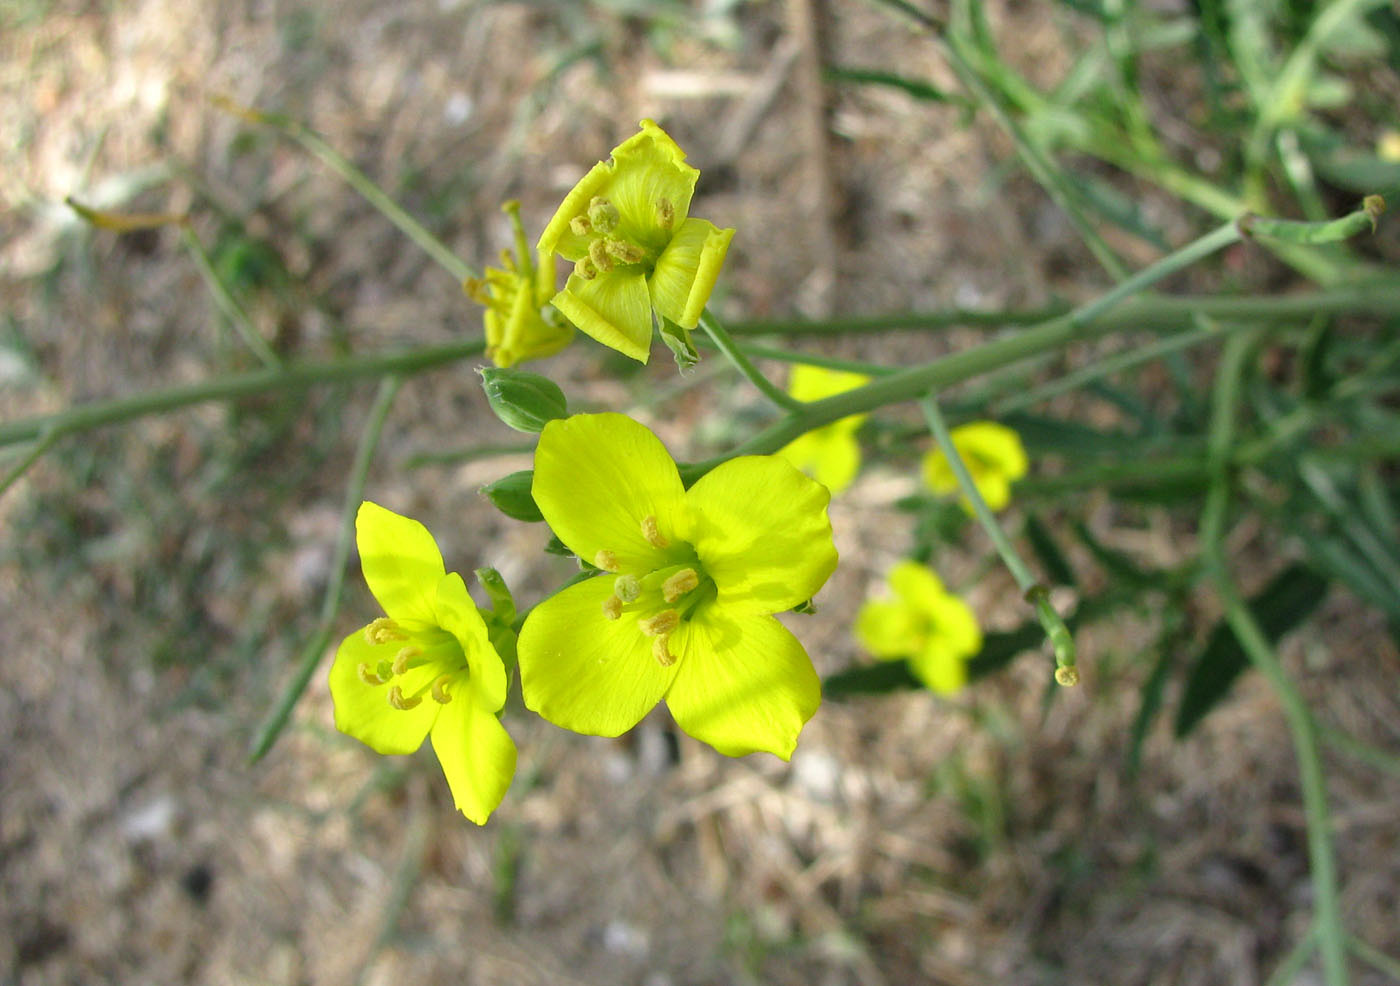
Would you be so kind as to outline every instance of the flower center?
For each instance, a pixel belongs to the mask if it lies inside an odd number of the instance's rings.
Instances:
[[[642,536],[654,547],[667,550],[669,557],[682,559],[649,571],[625,572],[620,570],[617,553],[607,550],[599,551],[594,560],[598,567],[615,575],[612,594],[601,604],[604,614],[609,620],[633,619],[640,634],[652,640],[652,654],[663,667],[673,665],[678,658],[669,648],[670,636],[701,607],[715,597],[716,588],[690,545],[684,543],[674,544],[660,532],[656,516],[649,515],[641,521]]]
[[[609,200],[594,195],[586,211],[570,219],[570,229],[575,235],[587,237],[589,241],[587,254],[575,263],[575,274],[587,281],[621,266],[644,264],[649,272],[658,255],[634,238],[623,234],[621,213]],[[668,199],[657,200],[655,222],[657,228],[669,237],[675,218],[674,208]]]
[[[372,666],[369,662],[360,662],[357,668],[359,678],[367,687],[387,687],[386,700],[392,708],[403,711],[415,708],[427,697],[441,705],[452,701],[452,690],[465,683],[468,676],[466,657],[459,642],[453,635],[439,627],[412,630],[384,616],[375,620],[364,629],[365,638],[372,645],[382,648],[385,655]]]

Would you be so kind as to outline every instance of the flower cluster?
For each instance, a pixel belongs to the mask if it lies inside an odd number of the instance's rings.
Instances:
[[[1003,425],[989,421],[977,421],[952,429],[951,436],[955,448],[968,470],[979,493],[991,510],[1001,510],[1009,504],[1011,484],[1025,475],[1028,468],[1027,457],[1017,432]],[[923,459],[923,477],[930,489],[939,494],[951,494],[958,490],[959,485],[951,464],[939,448],[934,448]],[[961,503],[971,513],[971,504],[964,496]]]
[[[876,657],[887,660],[906,659],[915,675],[931,690],[943,694],[956,693],[966,682],[966,660],[981,650],[982,636],[974,615],[965,601],[946,591],[938,577],[926,567],[905,559],[889,572],[888,581],[895,598],[869,601],[860,609],[855,626],[856,638]]]

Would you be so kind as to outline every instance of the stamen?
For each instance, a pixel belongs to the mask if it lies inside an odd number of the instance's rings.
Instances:
[[[596,242],[601,242],[609,256],[623,264],[631,264],[640,262],[645,256],[645,251],[639,246],[633,243],[612,237]]]
[[[589,259],[600,273],[607,273],[613,269],[614,264],[604,240],[597,239],[590,241],[589,250]]]
[[[665,198],[661,198],[656,202],[657,222],[661,229],[665,231],[672,230],[674,223],[674,208],[671,202]]]
[[[431,695],[434,701],[440,704],[448,704],[451,700],[451,696],[446,690],[446,685],[452,679],[452,674],[443,674],[433,681],[431,688]]]
[[[614,592],[622,603],[631,603],[639,597],[641,592],[641,584],[635,575],[624,575],[617,578],[614,583]]]
[[[698,573],[694,569],[686,568],[677,572],[664,581],[662,588],[663,599],[669,603],[675,602],[683,596],[697,587],[699,583]]]
[[[597,552],[594,559],[595,566],[604,571],[613,572],[617,572],[619,563],[616,554],[609,550],[604,549]]]
[[[665,548],[669,546],[669,542],[659,531],[657,519],[654,515],[648,515],[641,521],[641,530],[644,537],[652,546],[659,548]]]
[[[408,666],[410,661],[421,654],[421,650],[413,646],[406,646],[397,653],[392,664],[392,671],[394,675],[402,675],[408,670]]]
[[[367,685],[373,686],[384,685],[385,679],[372,672],[367,663],[362,662],[357,665],[357,672],[358,676],[363,683]]]
[[[638,628],[647,636],[659,637],[667,635],[676,629],[680,622],[679,613],[673,609],[663,610],[651,617],[638,619]]]
[[[582,279],[587,280],[593,280],[599,272],[592,262],[587,256],[577,261],[574,268],[574,273]]]
[[[603,234],[611,233],[617,226],[620,219],[620,213],[614,205],[604,198],[595,196],[590,202],[587,212],[587,217],[591,223],[594,230]]]
[[[586,215],[579,215],[570,220],[570,229],[575,235],[584,236],[588,235],[593,229],[592,224]]]
[[[623,602],[617,595],[611,595],[604,600],[602,604],[602,609],[605,616],[611,620],[615,620],[619,618],[621,614],[623,606]]]
[[[364,630],[364,636],[370,644],[383,644],[408,639],[408,635],[402,630],[394,620],[386,617],[380,617],[372,621]]]
[[[651,648],[653,655],[660,665],[668,667],[674,664],[678,658],[671,653],[668,646],[669,634],[656,637]]]
[[[390,688],[388,694],[388,703],[394,708],[400,711],[406,711],[415,707],[421,703],[421,698],[416,696],[409,698],[405,698],[400,687],[396,685]]]

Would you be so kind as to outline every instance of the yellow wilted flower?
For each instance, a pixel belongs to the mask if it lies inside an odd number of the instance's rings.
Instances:
[[[468,279],[463,286],[469,297],[486,307],[484,322],[487,356],[499,367],[509,367],[524,361],[554,355],[571,341],[575,330],[548,304],[555,291],[554,263],[551,256],[539,253],[532,263],[520,216],[520,202],[511,199],[501,207],[510,217],[516,244],[516,254],[508,249],[502,251],[502,269],[487,268],[483,278]]]

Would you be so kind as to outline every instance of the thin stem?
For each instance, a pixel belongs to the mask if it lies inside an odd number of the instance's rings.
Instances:
[[[1305,318],[1310,316],[1369,313],[1385,315],[1400,313],[1400,287],[1391,280],[1376,280],[1349,286],[1293,294],[1246,297],[1214,296],[1147,296],[1120,305],[1112,311],[1100,313],[1090,320],[1096,327],[1111,331],[1130,329],[1173,330],[1190,326],[1196,316],[1228,321],[1262,322]],[[841,318],[817,321],[793,320],[750,320],[731,323],[727,327],[732,336],[777,335],[841,335],[902,330],[917,331],[955,327],[1003,327],[1040,324],[1070,313],[1066,305],[1051,305],[1041,309],[978,310],[956,309]]]
[[[483,353],[484,341],[474,340],[439,346],[369,353],[326,362],[290,363],[279,369],[257,370],[104,401],[81,404],[56,413],[0,423],[0,447],[39,438],[53,428],[66,433],[80,433],[96,428],[201,403],[242,398],[270,392],[304,390],[316,385],[393,374],[409,376]]]
[[[980,73],[964,56],[957,35],[951,32],[935,41],[954,73],[968,90],[989,110],[1013,141],[1026,168],[1075,226],[1086,246],[1114,281],[1120,281],[1128,276],[1126,268],[1080,208],[1073,191],[1053,164],[1034,143],[985,82]]]
[[[1303,967],[1311,957],[1317,946],[1316,923],[1315,920],[1294,945],[1288,954],[1281,960],[1267,980],[1264,986],[1292,986]]]
[[[25,453],[13,469],[8,472],[0,483],[0,498],[4,495],[34,464],[66,434],[62,429],[55,427],[42,434]]]
[[[1073,638],[1060,616],[1049,603],[1045,588],[1036,578],[1007,535],[986,503],[959,452],[934,397],[930,395],[918,401],[930,431],[953,470],[963,494],[971,504],[975,515],[1026,598],[1035,608],[1037,615],[1053,646],[1057,665],[1056,680],[1063,685],[1072,685],[1078,682]]]
[[[239,104],[226,96],[217,96],[212,100],[217,107],[251,123],[269,126],[295,141],[330,168],[436,262],[453,276],[459,284],[478,275],[475,270],[457,258],[445,244],[397,204],[374,182],[316,133],[298,121],[284,115],[266,112]]]
[[[1271,684],[1282,705],[1298,759],[1315,900],[1317,935],[1325,982],[1330,986],[1345,986],[1348,980],[1345,951],[1346,937],[1341,920],[1326,790],[1312,717],[1229,574],[1224,545],[1230,492],[1229,465],[1243,368],[1253,345],[1251,336],[1231,336],[1217,371],[1208,447],[1212,476],[1201,524],[1202,560],[1224,604],[1226,620],[1251,662]]]
[[[1374,968],[1394,981],[1400,982],[1400,961],[1385,953],[1357,937],[1349,935],[1347,941],[1348,948],[1358,957]]]
[[[779,407],[789,411],[801,410],[805,404],[778,388],[761,373],[740,350],[716,318],[707,310],[700,315],[699,326],[721,352],[762,394]]]
[[[1372,767],[1400,777],[1400,756],[1364,743],[1347,733],[1314,721],[1314,728],[1324,742]]]
[[[233,326],[248,347],[267,368],[279,368],[283,362],[262,337],[246,313],[233,297],[215,270],[204,247],[188,224],[181,224],[181,239],[191,254],[217,307]]]
[[[269,715],[259,728],[250,747],[249,760],[254,763],[268,752],[285,728],[295,705],[305,690],[330,641],[342,593],[350,550],[354,541],[356,516],[361,502],[370,466],[389,412],[403,382],[402,376],[390,375],[382,379],[357,448],[347,484],[341,524],[330,567],[330,576],[323,599],[317,627],[301,654],[292,679],[283,690]]]

